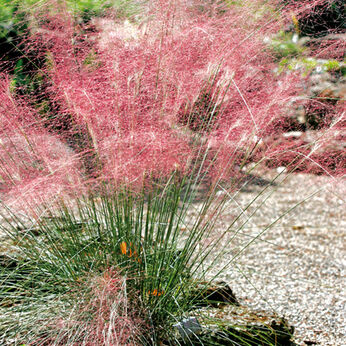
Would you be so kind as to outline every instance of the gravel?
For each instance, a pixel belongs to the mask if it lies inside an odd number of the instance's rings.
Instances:
[[[239,233],[227,239],[229,252],[222,261],[227,261],[247,244],[288,209],[295,206],[309,195],[321,189],[316,195],[298,206],[271,228],[267,230],[237,258],[230,270],[225,271],[222,279],[228,282],[243,305],[248,306],[250,310],[274,312],[283,317],[295,328],[295,340],[298,345],[345,345],[346,335],[345,304],[346,300],[345,283],[345,246],[346,224],[344,209],[345,183],[338,183],[331,178],[299,174],[290,176],[281,184],[274,187],[275,193],[268,198],[265,204],[261,206]],[[235,195],[234,200],[228,207],[215,230],[216,236],[220,235],[230,221],[256,197],[264,186],[250,185],[246,189]],[[254,205],[245,212],[249,216],[264,199],[259,198]],[[224,263],[220,262],[219,267]]]

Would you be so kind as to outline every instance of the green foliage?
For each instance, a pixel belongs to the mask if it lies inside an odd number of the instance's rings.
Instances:
[[[323,69],[327,71],[332,71],[336,72],[340,71],[341,75],[344,76],[345,76],[346,72],[346,62],[340,62],[336,60],[327,60],[327,61],[323,63]]]
[[[12,31],[13,30],[14,22],[16,21],[15,16],[15,12],[17,8],[16,4],[12,1],[8,0],[0,0],[0,38],[4,38],[8,37],[8,33]]]
[[[114,191],[108,186],[98,192],[59,202],[55,205],[44,206],[36,211],[40,217],[30,225],[19,214],[13,214],[7,209],[10,216],[1,213],[5,223],[1,228],[11,240],[12,246],[7,249],[7,255],[1,257],[0,284],[0,335],[7,340],[14,340],[18,343],[34,343],[38,340],[59,340],[65,343],[82,342],[87,336],[86,324],[91,323],[97,318],[91,309],[95,286],[90,284],[93,277],[103,277],[113,272],[120,274],[126,284],[126,297],[128,308],[135,306],[139,315],[144,316],[149,329],[146,335],[139,335],[142,344],[158,344],[159,340],[168,340],[173,345],[179,344],[173,325],[193,311],[200,303],[201,295],[190,295],[193,291],[206,292],[211,281],[206,281],[206,277],[215,278],[237,257],[233,255],[217,274],[211,274],[212,269],[230,245],[225,239],[228,234],[234,236],[230,230],[236,220],[229,226],[219,238],[211,243],[206,241],[211,233],[219,214],[226,207],[227,197],[217,199],[213,187],[192,218],[188,213],[203,178],[199,174],[199,166],[195,175],[183,178],[174,173],[167,182],[159,182],[136,193],[126,189]],[[262,341],[270,334],[264,327],[259,335]],[[249,332],[236,334],[234,341],[248,336]],[[63,321],[64,328],[56,328],[57,321]],[[18,315],[26,316],[18,326]],[[226,339],[234,334],[233,328],[229,327],[232,333],[227,335]],[[251,335],[252,341],[257,335]],[[265,187],[259,196],[266,191]],[[4,211],[7,206],[1,205]],[[256,239],[252,239],[246,247]],[[235,234],[244,226],[245,222]]]
[[[83,62],[83,64],[89,71],[93,71],[96,70],[101,67],[101,64],[97,57],[97,56],[96,52],[92,49]]]
[[[166,185],[160,186],[146,193],[134,194],[129,191],[109,193],[77,199],[74,206],[61,202],[54,211],[38,221],[37,227],[23,230],[23,222],[15,215],[16,225],[9,223],[5,229],[15,245],[11,255],[13,262],[4,266],[0,274],[0,308],[2,312],[0,334],[10,338],[15,335],[19,342],[31,342],[45,334],[53,333],[49,324],[52,320],[66,317],[76,303],[71,302],[71,292],[79,297],[86,294],[85,288],[80,287],[80,282],[87,281],[91,275],[102,274],[110,268],[115,268],[124,277],[129,278],[127,282],[130,292],[136,292],[140,297],[129,294],[129,298],[141,302],[143,311],[147,311],[151,325],[160,335],[168,332],[160,327],[170,325],[175,319],[192,308],[193,300],[187,298],[192,286],[196,285],[200,274],[191,279],[203,262],[199,256],[207,255],[206,249],[197,251],[199,242],[210,228],[209,222],[202,225],[201,219],[193,225],[190,233],[185,237],[181,231],[189,201],[189,186],[183,193],[184,182],[178,183],[170,181]],[[51,311],[42,322],[45,328],[38,328],[33,323],[38,312],[48,299],[55,307],[50,306]],[[28,318],[18,327],[14,315],[24,311]]]
[[[27,72],[25,65],[27,62],[27,60],[22,58],[16,62],[13,72],[13,77],[11,80],[11,84],[14,93],[19,87],[22,93],[25,88],[25,92],[30,93],[34,92],[37,86],[41,85],[43,81],[43,77],[41,73],[37,73],[32,75]]]
[[[0,0],[0,39],[10,40],[13,38],[23,34],[27,26],[28,22],[35,12],[41,8],[39,7],[49,6],[50,0]],[[140,2],[135,0],[66,0],[67,9],[83,20],[88,20],[93,16],[98,16],[103,14],[105,10],[110,9],[115,10],[117,16],[121,18],[129,18],[139,13],[140,7]]]
[[[300,44],[293,41],[291,33],[287,33],[281,32],[270,42],[271,48],[275,56],[279,59],[289,57],[293,57],[301,55],[304,51],[305,49]]]
[[[105,10],[110,9],[115,10],[117,18],[130,18],[140,13],[140,1],[132,0],[66,0],[68,8],[74,12],[79,15],[85,20],[89,20],[93,16],[98,16],[103,14]]]
[[[332,59],[330,60],[317,59],[310,57],[300,57],[291,59],[287,58],[280,61],[279,66],[279,72],[282,72],[286,70],[301,70],[302,75],[306,75],[312,72],[319,72],[317,73],[330,72],[337,73],[345,76],[345,62],[341,62]]]

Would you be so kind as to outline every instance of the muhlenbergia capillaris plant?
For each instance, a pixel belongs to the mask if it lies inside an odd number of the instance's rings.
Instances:
[[[35,19],[31,18],[20,50],[31,81],[3,72],[0,77],[0,214],[6,254],[1,256],[0,289],[0,340],[5,343],[43,345],[82,345],[203,344],[203,337],[192,335],[182,338],[173,327],[183,319],[196,312],[196,307],[210,284],[232,265],[243,250],[230,254],[232,243],[279,182],[296,169],[308,169],[332,175],[341,172],[338,158],[330,162],[320,153],[331,137],[337,135],[343,119],[342,113],[336,112],[317,140],[310,146],[275,141],[275,135],[286,130],[287,120],[284,115],[292,98],[299,92],[300,80],[295,73],[277,75],[274,71],[273,55],[262,38],[272,35],[286,18],[279,15],[275,6],[265,6],[259,1],[218,4],[182,1],[152,1],[142,6],[142,15],[123,21],[113,13],[83,21],[60,1],[41,7]],[[221,233],[214,234],[214,226],[241,187],[251,182],[254,171],[285,163],[287,174],[277,173],[251,203],[237,215]],[[224,333],[223,338],[233,344],[252,344],[243,337]],[[268,345],[276,342],[258,334],[259,342]],[[273,225],[269,225],[245,245],[250,245]],[[222,257],[224,265],[217,267]]]

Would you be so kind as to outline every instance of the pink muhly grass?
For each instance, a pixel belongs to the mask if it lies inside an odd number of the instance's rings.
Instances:
[[[45,92],[51,103],[54,116],[45,122],[48,129],[66,143],[70,143],[85,169],[81,171],[86,183],[102,182],[124,183],[139,187],[148,177],[157,178],[178,170],[187,175],[201,148],[209,151],[206,169],[215,180],[232,176],[236,166],[243,166],[245,162],[264,158],[268,160],[292,150],[292,144],[296,155],[308,155],[306,147],[285,141],[274,150],[266,139],[283,130],[284,118],[292,98],[302,86],[297,75],[274,75],[275,64],[262,37],[273,35],[279,27],[276,17],[263,9],[260,2],[244,3],[244,7],[232,6],[225,12],[218,6],[205,9],[199,2],[182,0],[173,2],[151,2],[145,20],[137,26],[128,22],[121,25],[107,18],[97,19],[85,26],[75,24],[68,13],[45,15],[34,27],[27,48],[45,58],[46,64],[40,71],[45,73],[47,86]],[[261,10],[264,14],[260,17],[256,11]],[[305,8],[298,8],[303,13]]]
[[[245,137],[256,134],[281,111],[287,97],[288,86],[278,88],[277,83],[269,71],[272,67],[267,55],[262,52],[263,44],[258,33],[253,32],[251,39],[246,41],[247,31],[241,31],[236,25],[237,18],[233,12],[213,20],[203,13],[199,14],[190,8],[191,14],[186,14],[177,20],[159,5],[154,11],[155,16],[162,18],[159,22],[150,21],[142,30],[138,29],[128,40],[116,29],[112,34],[102,31],[97,35],[92,35],[95,44],[92,50],[69,22],[61,24],[60,19],[50,18],[48,27],[38,32],[43,42],[50,42],[47,72],[52,83],[51,92],[59,106],[59,112],[71,115],[73,119],[70,131],[82,127],[88,133],[89,143],[101,163],[100,178],[118,180],[124,178],[124,171],[129,181],[141,182],[144,176],[156,175],[160,172],[165,175],[179,167],[183,171],[191,153],[188,134],[178,119],[182,110],[189,113],[201,96],[201,92],[210,78],[215,78],[212,92],[216,94],[215,103],[222,103],[215,126],[217,133],[212,135],[221,144],[225,139],[238,143],[241,136]],[[183,1],[173,8],[178,11],[187,6]],[[238,46],[242,39],[247,42]],[[229,131],[231,125],[235,131]],[[91,63],[86,63],[88,57]]]
[[[72,345],[106,345],[110,346],[125,345],[139,345],[140,339],[147,327],[145,321],[140,317],[135,294],[127,291],[127,284],[126,279],[113,269],[108,269],[101,275],[88,279],[86,286],[88,291],[87,293],[78,292],[76,298],[77,304],[73,312],[67,320],[63,319],[58,320],[52,328],[59,328],[59,336],[55,339],[51,341],[55,344],[61,344],[68,343]]]
[[[0,111],[0,187],[5,196],[5,200],[8,205],[20,207],[25,209],[32,204],[38,204],[42,203],[67,192],[80,187],[81,179],[75,154],[56,136],[49,134],[40,124],[38,114],[24,101],[14,95],[11,91],[10,82],[7,76],[1,76],[0,85],[0,98],[1,102]]]

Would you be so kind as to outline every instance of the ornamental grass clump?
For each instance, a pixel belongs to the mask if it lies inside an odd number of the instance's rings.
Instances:
[[[198,303],[211,284],[253,243],[276,222],[267,226],[240,249],[232,250],[232,240],[241,235],[244,228],[286,175],[278,173],[244,209],[240,209],[224,230],[216,234],[215,227],[224,210],[230,208],[241,188],[251,183],[257,170],[287,162],[285,173],[289,174],[307,161],[331,175],[341,172],[341,161],[336,159],[333,168],[325,168],[319,157],[313,155],[329,138],[328,130],[311,146],[294,146],[290,141],[275,145],[271,136],[284,130],[280,126],[290,100],[299,89],[299,77],[294,74],[275,75],[273,61],[263,39],[278,28],[278,14],[256,2],[243,3],[242,7],[181,0],[168,2],[156,1],[148,3],[145,14],[135,20],[115,21],[111,14],[85,22],[77,21],[60,3],[36,18],[25,40],[24,56],[38,59],[30,63],[38,69],[30,72],[33,79],[39,75],[40,86],[28,94],[26,87],[15,84],[8,73],[2,73],[0,83],[0,214],[3,220],[0,226],[7,237],[8,247],[1,258],[0,287],[0,340],[17,344],[87,345],[196,344],[193,334],[184,339],[173,327],[195,311]],[[223,340],[241,342],[241,332],[222,333]],[[344,119],[337,113],[329,126],[336,129]],[[270,336],[265,344],[276,344]]]

